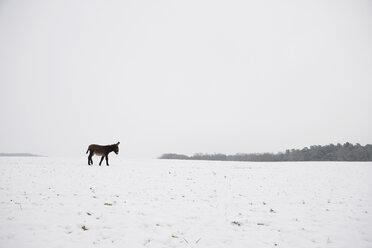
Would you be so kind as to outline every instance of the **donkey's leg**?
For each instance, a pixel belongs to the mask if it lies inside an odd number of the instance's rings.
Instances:
[[[108,159],[108,155],[105,156],[106,160],[106,165],[109,166]]]
[[[88,165],[92,165],[93,164],[92,155],[93,157],[93,153],[91,150],[90,153],[88,157]]]
[[[101,166],[101,164],[104,158],[104,156],[102,156],[100,161],[99,166]]]

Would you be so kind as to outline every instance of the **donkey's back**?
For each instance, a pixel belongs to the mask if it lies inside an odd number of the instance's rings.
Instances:
[[[86,153],[89,153],[87,152],[91,151],[96,155],[100,154],[98,153],[102,154],[100,153],[104,154],[106,150],[107,150],[109,146],[104,146],[95,144],[91,144],[91,146],[90,144]]]

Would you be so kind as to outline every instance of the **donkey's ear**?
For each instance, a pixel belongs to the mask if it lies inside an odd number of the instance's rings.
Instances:
[[[116,146],[117,144],[117,147],[120,143],[121,142],[117,142]]]

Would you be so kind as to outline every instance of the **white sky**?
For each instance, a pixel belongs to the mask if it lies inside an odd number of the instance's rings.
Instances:
[[[31,152],[45,155],[70,156],[83,156],[90,143],[109,144],[121,141],[121,157],[156,157],[164,153],[173,152],[186,154],[203,153],[273,152],[319,144],[351,142],[364,144],[372,142],[372,1],[274,1],[159,0],[107,1],[12,1],[0,0],[0,152]]]

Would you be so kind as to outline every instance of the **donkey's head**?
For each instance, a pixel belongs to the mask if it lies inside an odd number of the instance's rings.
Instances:
[[[119,146],[120,142],[117,142],[114,146],[114,151],[117,155],[119,152]]]

